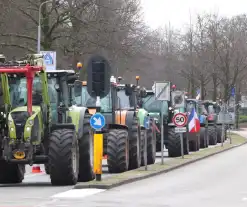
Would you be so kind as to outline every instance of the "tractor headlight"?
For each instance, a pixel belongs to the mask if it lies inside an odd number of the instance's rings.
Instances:
[[[28,124],[29,122],[29,125],[33,126],[32,125],[34,124],[33,120],[29,120]]]
[[[171,107],[169,107],[170,112],[173,108]]]
[[[30,127],[26,127],[26,130],[29,131],[32,129]]]
[[[14,130],[13,126],[12,128],[11,126],[10,131],[12,131],[13,133]]]

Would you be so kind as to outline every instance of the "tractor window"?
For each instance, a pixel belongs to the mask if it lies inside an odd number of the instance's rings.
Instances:
[[[27,105],[27,95],[26,78],[24,77],[22,78],[11,78],[9,79],[10,97],[13,108]],[[40,88],[40,81],[39,77],[35,77],[33,83],[33,91],[39,92],[39,94],[42,90],[42,88]]]
[[[117,95],[120,100],[120,108],[122,109],[126,108],[130,108],[131,106],[130,107],[130,102],[129,95],[128,97],[125,93],[125,90],[121,90],[117,92]]]
[[[187,102],[186,106],[187,112],[191,112],[191,111],[194,107],[196,110],[196,103],[192,101],[188,101],[190,102]]]
[[[214,114],[215,112],[214,106],[213,105],[209,105],[208,108],[208,113],[210,114]]]

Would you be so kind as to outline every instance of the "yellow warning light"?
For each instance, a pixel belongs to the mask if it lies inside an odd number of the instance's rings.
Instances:
[[[136,76],[136,80],[139,80],[141,78],[138,76]]]
[[[82,66],[83,66],[81,62],[78,62],[77,64],[77,68],[82,68]]]
[[[82,85],[85,86],[87,85],[87,81],[82,81]]]

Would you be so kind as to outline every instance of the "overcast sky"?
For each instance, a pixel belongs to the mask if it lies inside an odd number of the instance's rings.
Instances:
[[[247,0],[141,0],[143,5],[144,16],[147,23],[154,29],[158,28],[157,27],[166,25],[170,22],[173,27],[182,29],[187,22],[188,25],[190,17],[191,12],[192,20],[196,13],[217,13],[220,15],[228,16],[228,17],[239,14],[247,13]]]

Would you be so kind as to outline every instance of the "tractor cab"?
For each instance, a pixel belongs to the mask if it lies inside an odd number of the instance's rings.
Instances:
[[[208,119],[209,123],[215,123],[217,119],[217,106],[214,102],[209,100],[206,100],[201,103],[204,105],[204,106],[208,114]]]
[[[58,122],[61,123],[66,122],[67,118],[66,117],[66,113],[65,113],[68,109],[70,107],[75,104],[75,95],[73,92],[74,85],[75,81],[77,78],[75,72],[72,70],[53,70],[51,71],[47,71],[48,87],[48,92],[50,99],[52,115],[52,122],[54,123]]]

